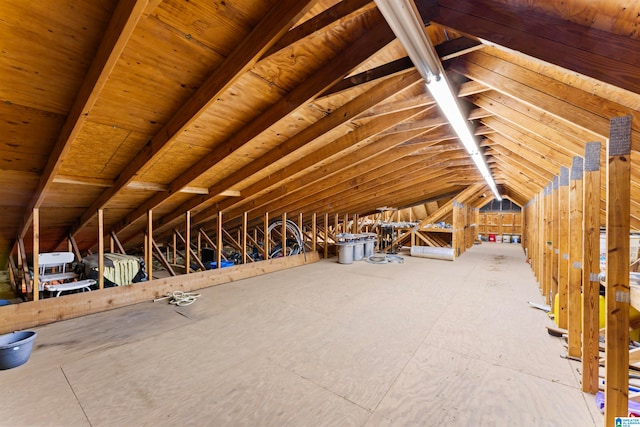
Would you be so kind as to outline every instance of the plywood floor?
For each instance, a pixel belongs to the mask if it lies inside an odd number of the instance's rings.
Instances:
[[[552,324],[543,312],[528,307],[527,300],[542,302],[539,291],[519,245],[488,243],[472,248],[454,263],[406,256],[404,264],[374,265],[362,262],[338,265],[336,259],[204,290],[197,303],[180,309],[162,302],[143,304],[40,327],[31,359],[24,366],[0,372],[0,425],[112,426],[163,425],[223,426],[500,426],[587,426],[604,424],[592,397],[580,392],[578,364],[561,358],[562,342],[546,334],[545,326]]]

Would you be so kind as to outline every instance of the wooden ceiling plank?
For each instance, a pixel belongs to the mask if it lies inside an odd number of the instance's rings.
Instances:
[[[478,96],[485,96],[509,106],[532,118],[535,118],[540,123],[552,128],[566,137],[569,137],[577,141],[590,141],[603,139],[603,136],[590,130],[581,127],[572,122],[549,111],[542,103],[537,106],[530,104],[515,96],[497,91],[491,91]],[[598,120],[594,114],[593,121]],[[523,87],[521,91],[527,91]],[[569,106],[566,106],[569,110]]]
[[[391,112],[395,112],[412,109],[418,107],[425,107],[436,104],[435,102],[428,94],[425,93],[405,100],[394,101],[381,103],[369,109],[358,117],[359,119],[370,118],[381,116],[388,114]]]
[[[433,21],[446,27],[454,29],[470,37],[484,40],[582,74],[640,94],[640,83],[637,78],[637,68],[640,64],[637,52],[640,48],[640,40],[614,34],[544,15],[522,7],[515,7],[486,0],[440,0],[439,5],[439,14]]]
[[[113,180],[96,178],[65,175],[59,174],[54,177],[52,182],[61,184],[82,185],[101,187],[110,187],[114,184]]]
[[[430,117],[418,117],[411,121],[407,121],[398,124],[381,133],[383,135],[387,135],[397,133],[402,133],[407,131],[418,130],[422,129],[427,130],[439,126],[448,125],[448,122],[446,118],[440,115],[435,115],[431,114]]]
[[[377,191],[372,193],[362,201],[357,204],[335,204],[335,199],[315,208],[312,212],[305,209],[302,213],[306,215],[314,212],[325,212],[347,214],[355,213],[359,215],[364,215],[375,213],[377,208],[381,205],[403,206],[408,205],[412,205],[422,200],[437,198],[443,195],[448,194],[461,188],[454,186],[448,184],[448,180],[452,178],[452,174],[449,173],[427,183],[414,183],[413,187],[414,191],[407,191],[405,186],[400,186],[400,189],[390,187],[386,188],[382,188]]]
[[[272,125],[286,116],[312,100],[327,87],[344,77],[351,70],[390,42],[394,36],[380,15],[376,14],[376,22],[375,27],[347,48],[343,50],[338,58],[334,58],[328,65],[320,69],[314,76],[307,79],[287,95],[230,138],[220,144],[225,150],[216,150],[191,167],[189,171],[170,184],[172,190],[176,190],[184,186],[215,165],[227,155],[243,146]]]
[[[297,212],[302,209],[313,210],[330,200],[341,201],[346,197],[349,204],[355,204],[372,194],[378,188],[385,186],[407,183],[424,176],[427,167],[422,159],[410,159],[406,158],[378,168],[372,165],[371,169],[359,175],[343,178],[341,182],[326,180],[322,182],[324,185],[302,195],[298,199],[288,198],[289,203],[262,206],[259,212]],[[432,168],[427,173],[436,177],[442,171]],[[401,176],[397,174],[396,166],[407,171]]]
[[[271,202],[286,196],[291,198],[290,193],[295,185],[309,185],[309,175],[304,175],[306,169],[323,159],[342,155],[338,160],[311,172],[315,179],[321,179],[328,174],[328,169],[351,166],[356,160],[356,154],[341,153],[362,140],[367,138],[375,133],[376,127],[368,131],[367,126],[363,126],[339,139],[341,142],[328,145],[319,150],[320,155],[303,158],[281,170],[271,174],[268,178],[258,182],[242,190],[242,198],[238,200],[228,199],[194,213],[194,221],[203,222],[203,218],[215,218],[220,210],[231,216],[239,215],[244,211],[252,210],[248,206],[254,206],[258,203],[263,204]],[[370,144],[358,149],[357,156],[361,157],[363,152],[379,153],[401,143],[409,136],[389,142],[385,140],[386,146],[379,144]],[[179,217],[183,213],[185,208],[191,207],[194,203],[191,199],[160,219],[158,229],[162,229],[165,223],[170,223],[175,217]],[[370,150],[369,145],[375,145],[376,150]],[[344,159],[348,159],[347,165],[343,165]],[[411,148],[407,151],[415,150],[417,148]],[[201,203],[204,198],[200,198]]]
[[[465,82],[461,84],[458,90],[458,97],[465,97],[476,94],[491,90],[492,89],[483,84],[477,81],[471,80],[472,81]]]
[[[26,209],[18,234],[19,238],[24,238],[33,219],[33,210],[40,207],[73,142],[78,135],[87,117],[103,89],[110,75],[144,11],[147,4],[147,0],[123,0],[118,2],[108,26],[77,95],[52,150],[49,154],[49,159],[36,189],[30,202]]]
[[[494,115],[490,112],[482,108],[474,108],[474,109],[470,111],[468,116],[468,120],[476,120],[491,116]]]
[[[394,147],[413,139],[420,140],[431,133],[424,133],[422,129],[392,136],[383,137],[374,144],[360,145],[356,151],[345,153],[346,146],[339,150],[329,147],[321,149],[325,153],[315,157],[302,159],[282,171],[283,175],[271,180],[256,184],[247,189],[247,194],[261,194],[278,185],[286,178],[289,180],[294,179],[295,185],[317,185],[316,181],[344,168],[364,162],[371,156],[386,152]],[[427,144],[435,144],[441,140],[443,132],[436,132],[433,138],[428,137],[418,147],[412,146],[407,149],[407,154],[417,150]],[[360,141],[366,142],[367,135],[356,135],[360,128],[349,135],[345,135],[344,139],[355,137],[351,146]],[[317,164],[331,158],[331,163],[324,163],[321,168],[308,170]],[[229,205],[224,203],[225,209],[236,208],[238,204]],[[292,184],[286,184],[287,192],[291,190]],[[290,174],[293,170],[297,174]],[[390,116],[399,117],[395,114]]]
[[[53,181],[54,183],[63,184],[80,185],[100,187],[111,187],[115,184],[113,180],[88,177],[65,175],[57,174]],[[149,182],[136,181],[132,181],[127,185],[127,189],[135,189],[148,191],[163,192],[170,190],[167,185]],[[208,194],[208,188],[192,187],[184,187],[181,191],[185,193],[200,194]]]
[[[441,61],[445,63],[445,69],[447,65],[446,61],[448,61],[460,56],[465,55],[476,50],[482,49],[485,46],[477,40],[465,37],[459,37],[434,46]]]
[[[217,205],[214,209],[224,211],[240,204],[246,204],[255,196],[261,193],[285,180],[289,180],[296,175],[318,163],[351,148],[358,143],[374,136],[398,121],[410,118],[423,110],[417,109],[390,114],[384,118],[361,126],[314,152],[290,164],[278,171],[270,174],[270,176],[242,190],[243,200],[228,200]],[[185,208],[204,203],[205,199],[201,198],[195,202],[189,201],[167,215],[168,218],[179,215]],[[352,155],[350,160],[355,161]],[[206,215],[211,213],[208,209]],[[199,213],[193,217],[198,218]],[[409,135],[403,141],[410,137]],[[215,211],[211,214],[215,215]]]
[[[270,187],[269,191],[261,192],[259,197],[248,201],[244,200],[240,203],[234,204],[229,207],[227,213],[231,216],[237,216],[238,212],[253,211],[259,208],[263,211],[269,211],[269,205],[277,205],[282,198],[300,198],[301,191],[311,187],[321,189],[324,184],[322,180],[331,179],[334,184],[336,180],[339,182],[344,179],[348,179],[353,171],[347,174],[347,178],[343,178],[344,171],[351,168],[361,173],[372,168],[364,163],[378,156],[383,156],[387,162],[392,162],[412,152],[417,147],[398,147],[407,138],[400,135],[393,135],[382,139],[358,149],[359,160],[355,161],[349,154],[339,157],[322,167],[298,175],[295,180],[280,181],[277,187]],[[216,215],[215,209],[211,208],[198,213],[198,221],[201,222]],[[437,143],[436,141],[422,143],[424,144]],[[337,178],[334,177],[339,174],[343,175]]]
[[[496,132],[495,130],[487,126],[483,125],[479,125],[475,130],[474,135],[479,136],[488,135],[492,134]]]
[[[313,213],[326,213],[330,214],[343,213],[365,215],[378,213],[377,208],[383,205],[390,204],[394,206],[414,206],[429,201],[440,200],[444,198],[449,198],[463,190],[467,185],[463,186],[457,185],[449,185],[450,181],[455,178],[453,173],[449,172],[439,176],[440,177],[436,179],[429,180],[428,183],[424,182],[415,182],[413,187],[390,192],[380,189],[375,199],[369,199],[365,202],[359,203],[358,206],[352,205],[350,207],[338,206],[331,202],[319,207],[315,207],[313,210],[305,208],[302,212],[292,212],[292,214],[301,213],[305,215],[309,215]],[[227,224],[230,228],[241,225],[239,220],[232,220]],[[255,212],[251,214],[256,218],[262,218],[262,213]],[[260,219],[252,221],[257,223]]]
[[[325,116],[264,155],[245,166],[240,170],[228,176],[209,188],[210,194],[217,194],[236,185],[257,172],[275,162],[295,153],[299,149],[331,130],[357,117],[370,108],[386,99],[399,93],[415,84],[420,78],[416,72],[404,76],[400,76],[393,81],[378,85],[339,108],[331,114]],[[190,210],[207,201],[201,199],[194,201]],[[288,166],[286,170],[291,174],[296,169]],[[375,127],[367,126],[374,132]],[[336,150],[340,144],[334,144]],[[407,115],[416,113],[408,111]]]
[[[293,0],[283,0],[270,10],[243,41],[209,77],[187,102],[181,106],[178,110],[127,167],[119,176],[114,186],[103,193],[81,217],[79,222],[69,234],[73,235],[86,226],[96,213],[98,209],[102,208],[135,177],[137,172],[155,158],[167,150],[178,134],[197,119],[219,95],[239,79],[241,75],[250,70],[262,56],[313,4],[316,0],[305,1]],[[179,191],[173,185],[171,189],[175,191]],[[189,184],[185,183],[181,188]]]

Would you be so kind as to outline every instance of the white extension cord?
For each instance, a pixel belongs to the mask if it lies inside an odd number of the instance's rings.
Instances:
[[[202,294],[179,291],[174,291],[170,293],[167,293],[165,297],[160,298],[152,300],[155,302],[162,300],[169,299],[169,304],[180,306],[186,306],[191,304],[197,300]]]

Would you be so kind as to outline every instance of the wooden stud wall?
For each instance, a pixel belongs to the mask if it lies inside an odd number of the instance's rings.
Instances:
[[[574,156],[570,170],[563,166],[558,175],[523,207],[523,244],[543,295],[552,308],[557,294],[558,306],[555,315],[559,327],[568,329],[568,356],[582,359],[582,387],[585,392],[593,393],[598,392],[600,359],[599,344],[600,235],[601,217],[600,142],[586,143],[584,157]],[[629,332],[629,312],[631,299],[629,284],[630,186],[631,168],[630,155],[630,117],[624,116],[611,119],[611,137],[607,147],[607,181],[605,186],[607,246],[606,265],[605,362],[605,424],[613,427],[615,418],[626,415],[628,402]]]

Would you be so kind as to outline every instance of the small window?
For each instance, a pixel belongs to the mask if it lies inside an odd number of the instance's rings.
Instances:
[[[521,207],[514,203],[510,200],[504,199],[501,202],[495,199],[480,208],[480,212],[498,211],[499,212],[521,212]]]

